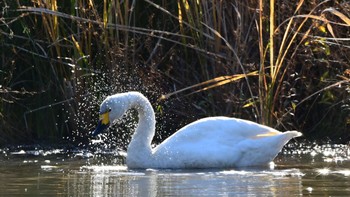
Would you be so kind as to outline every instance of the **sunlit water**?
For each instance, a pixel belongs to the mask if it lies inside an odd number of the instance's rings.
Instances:
[[[123,163],[123,158],[115,151],[103,151],[94,154],[85,150],[66,150],[62,149],[46,150],[38,148],[29,150],[20,147],[15,150],[5,149],[0,149],[0,196],[302,196],[350,196],[350,148],[345,145],[306,146],[301,144],[300,147],[294,147],[293,151],[284,150],[275,160],[275,166],[263,168],[217,169],[195,170],[128,170]]]

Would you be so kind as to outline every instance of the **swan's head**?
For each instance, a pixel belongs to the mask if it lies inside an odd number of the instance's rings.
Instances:
[[[100,118],[98,124],[96,128],[92,133],[91,135],[94,137],[103,132],[116,120],[122,117],[124,113],[128,110],[129,106],[129,100],[126,95],[122,94],[118,94],[116,95],[110,96],[105,99],[100,106],[100,112],[99,110]]]

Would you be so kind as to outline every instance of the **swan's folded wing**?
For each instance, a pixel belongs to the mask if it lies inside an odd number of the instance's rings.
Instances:
[[[176,144],[178,140],[183,142],[188,141],[193,141],[221,139],[225,140],[225,138],[231,139],[232,138],[237,138],[233,142],[241,139],[261,137],[266,136],[279,134],[280,132],[272,128],[252,122],[252,121],[226,117],[211,117],[207,118],[204,118],[187,125],[175,133],[163,142],[167,143],[171,142]]]
[[[208,151],[212,150],[214,152],[219,149],[225,149],[225,147],[231,148],[240,142],[249,139],[256,139],[280,134],[282,133],[272,128],[249,121],[240,119],[224,117],[212,117],[208,118],[204,118],[187,125],[168,138],[154,149],[155,152],[160,151],[185,151],[200,152],[201,148]]]

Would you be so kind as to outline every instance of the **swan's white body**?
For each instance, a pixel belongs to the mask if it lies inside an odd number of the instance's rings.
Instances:
[[[126,159],[128,168],[222,168],[231,167],[268,165],[275,157],[289,140],[302,134],[296,131],[289,131],[282,133],[272,128],[249,121],[235,118],[221,117],[215,117],[203,118],[188,125],[179,130],[156,147],[152,149],[151,144],[155,131],[155,117],[153,109],[150,103],[141,93],[135,92],[129,92],[114,95],[106,98],[101,105],[100,110],[100,114],[109,114],[103,118],[108,118],[112,122],[116,119],[120,118],[129,108],[135,108],[139,114],[139,123],[137,128],[133,135],[127,150],[127,157]]]

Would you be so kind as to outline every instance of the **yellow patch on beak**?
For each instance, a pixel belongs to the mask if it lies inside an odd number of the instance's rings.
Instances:
[[[103,125],[108,125],[109,123],[109,111],[106,112],[100,115],[100,120]]]

